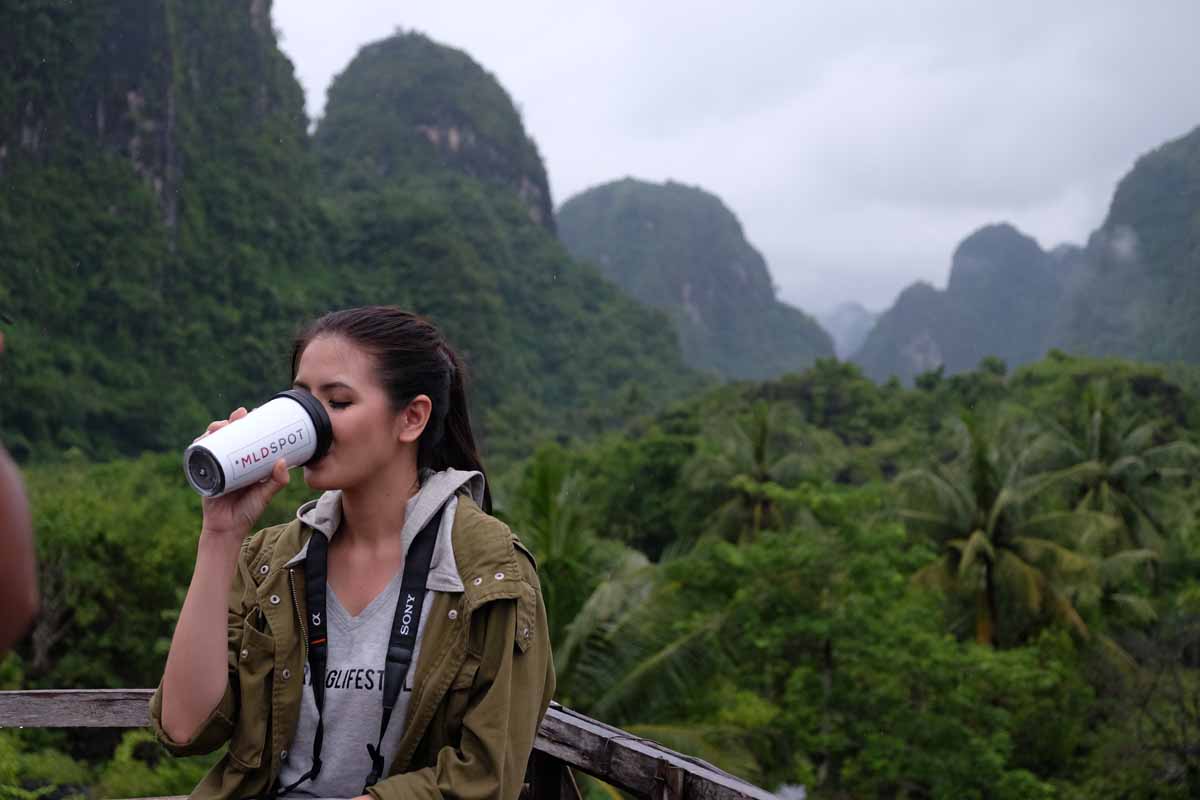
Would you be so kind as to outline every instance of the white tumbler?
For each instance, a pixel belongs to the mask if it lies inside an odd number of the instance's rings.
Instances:
[[[278,393],[268,402],[248,414],[194,443],[184,452],[184,470],[189,484],[202,496],[217,497],[269,477],[275,462],[282,457],[290,468],[319,460],[328,449],[332,440],[332,427],[328,416],[320,401],[309,392],[293,389]]]

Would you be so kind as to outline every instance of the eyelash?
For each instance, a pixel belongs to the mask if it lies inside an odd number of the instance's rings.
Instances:
[[[350,402],[344,402],[330,401],[329,404],[333,409],[342,409],[348,407],[350,404]]]

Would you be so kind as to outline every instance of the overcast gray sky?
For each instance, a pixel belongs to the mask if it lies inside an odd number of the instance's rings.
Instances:
[[[720,196],[739,217],[749,240],[763,252],[783,299],[813,313],[853,298],[876,310],[888,307],[902,288],[919,278],[944,287],[953,248],[971,231],[992,221],[1010,221],[1048,248],[1063,241],[1081,242],[1102,220],[1116,182],[1137,156],[1200,125],[1200,2],[964,2],[960,1],[840,2],[520,2],[503,3],[274,0],[275,23],[307,95],[309,116],[319,116],[328,84],[362,46],[403,27],[466,51],[499,79],[517,104],[547,164],[556,205],[585,188],[625,176],[696,184]]]

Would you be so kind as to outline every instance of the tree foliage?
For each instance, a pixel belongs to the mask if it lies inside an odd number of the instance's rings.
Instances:
[[[771,383],[721,385],[653,416],[633,415],[622,429],[584,442],[547,444],[496,478],[501,511],[538,560],[553,636],[561,702],[713,762],[768,787],[801,784],[815,797],[1186,797],[1189,743],[1158,724],[1187,699],[1196,679],[1196,649],[1171,632],[1200,614],[1200,541],[1191,512],[1198,498],[1187,477],[1169,473],[1189,451],[1196,408],[1173,380],[1141,365],[1058,357],[1005,374],[993,365],[913,389],[869,383],[854,367],[827,362]],[[29,469],[47,613],[0,671],[5,687],[148,686],[156,683],[194,557],[199,502],[183,481],[176,455],[91,464],[79,456]],[[36,764],[75,763],[79,783],[122,795],[141,782],[163,792],[187,791],[196,767],[172,762],[139,732],[88,745],[76,737],[44,732],[7,739],[31,792],[52,784],[35,775]],[[1124,535],[1121,507],[1080,503],[1104,475],[1114,491],[1143,492],[1165,533],[1150,576],[1143,546]],[[1104,406],[1110,408],[1115,456],[1071,449],[1072,432]],[[979,592],[991,567],[997,588],[991,647],[976,644]],[[295,480],[270,509],[263,524],[286,520],[309,493]],[[1131,456],[1166,472],[1112,468]],[[913,579],[922,574],[943,574],[945,592]],[[1139,615],[1123,597],[1154,611]]]

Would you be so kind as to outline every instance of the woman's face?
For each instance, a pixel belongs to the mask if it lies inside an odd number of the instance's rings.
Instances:
[[[304,467],[304,480],[313,489],[343,489],[356,486],[394,467],[397,459],[412,458],[415,466],[415,440],[410,437],[405,413],[394,411],[387,393],[377,380],[374,358],[352,341],[341,335],[318,336],[310,342],[301,355],[293,386],[313,393],[324,404],[332,425],[332,443],[326,454],[315,464]]]

